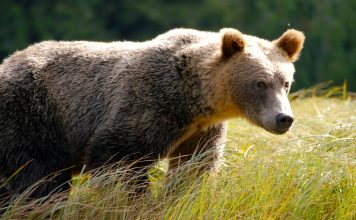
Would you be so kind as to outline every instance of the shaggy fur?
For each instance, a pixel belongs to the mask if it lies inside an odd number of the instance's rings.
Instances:
[[[80,41],[68,42],[47,41],[36,44],[7,58],[0,67],[0,180],[6,180],[6,184],[1,190],[2,194],[15,195],[22,192],[40,179],[56,172],[58,173],[48,182],[43,183],[30,195],[35,198],[42,197],[55,190],[60,191],[68,189],[71,175],[86,166],[88,170],[120,160],[131,161],[145,158],[144,162],[136,164],[140,167],[146,167],[159,158],[187,155],[180,160],[185,161],[195,152],[212,152],[207,156],[213,168],[221,156],[226,130],[226,119],[234,117],[243,117],[272,132],[283,133],[288,130],[277,130],[275,123],[275,115],[280,112],[291,114],[287,96],[293,78],[294,68],[291,62],[300,52],[302,41],[302,32],[289,31],[274,43],[241,33],[233,29],[224,29],[219,33],[205,32],[188,29],[175,29],[146,42],[121,42],[105,43]],[[169,166],[173,169],[180,163],[174,159]],[[265,89],[257,87],[262,80],[267,85]],[[279,49],[284,48],[289,57]],[[16,175],[7,179],[20,169]]]

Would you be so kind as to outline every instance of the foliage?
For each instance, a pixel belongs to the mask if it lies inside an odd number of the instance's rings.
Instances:
[[[321,98],[313,96],[306,98],[297,98],[292,101],[296,121],[292,131],[284,135],[273,135],[242,120],[232,120],[230,124],[225,158],[219,172],[214,175],[197,175],[193,167],[197,166],[193,161],[183,166],[173,179],[164,178],[165,169],[164,161],[150,172],[152,182],[150,192],[134,199],[128,183],[122,180],[128,171],[124,168],[97,172],[91,177],[79,175],[73,185],[73,189],[68,200],[61,200],[59,196],[40,205],[36,204],[22,205],[19,200],[4,214],[3,219],[45,219],[49,218],[54,219],[353,219],[356,215],[356,101],[349,98],[345,100],[334,98]],[[299,97],[310,96],[299,93]],[[327,92],[319,94],[329,96]],[[119,179],[119,184],[114,183]]]
[[[348,80],[349,89],[356,91],[356,43],[354,23],[356,19],[356,1],[350,0],[331,0],[293,1],[271,0],[256,1],[246,0],[198,0],[194,1],[184,0],[129,0],[80,0],[76,1],[64,0],[45,1],[37,0],[0,0],[0,7],[0,58],[4,58],[16,50],[22,49],[32,43],[48,39],[65,40],[96,40],[101,41],[124,40],[146,40],[172,28],[179,27],[188,27],[206,30],[218,31],[222,27],[228,26],[238,28],[243,32],[264,37],[268,39],[276,39],[286,28],[295,28],[304,31],[307,38],[304,51],[298,63],[295,88],[307,87],[321,81],[334,80],[337,85],[341,85],[344,79]]]

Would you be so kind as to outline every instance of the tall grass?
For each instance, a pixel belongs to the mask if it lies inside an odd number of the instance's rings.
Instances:
[[[59,196],[43,202],[24,205],[19,200],[3,215],[3,219],[33,218],[38,219],[192,219],[355,219],[356,213],[356,101],[350,99],[322,98],[313,96],[308,98],[297,98],[291,101],[296,120],[291,132],[280,136],[273,135],[242,120],[232,120],[229,124],[229,130],[225,156],[219,172],[213,175],[194,173],[194,162],[183,165],[172,180],[165,178],[166,163],[162,161],[150,171],[151,186],[149,192],[139,195],[131,193],[131,188],[127,181],[123,181],[127,169],[108,169],[95,173],[90,177],[86,175],[80,175],[75,179],[69,198],[64,200]]]

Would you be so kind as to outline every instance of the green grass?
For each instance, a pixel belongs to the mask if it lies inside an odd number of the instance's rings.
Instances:
[[[116,185],[114,180],[120,178],[126,170],[102,171],[91,177],[80,175],[73,184],[73,189],[68,200],[52,199],[40,205],[30,204],[22,207],[19,202],[4,214],[3,219],[33,218],[38,219],[46,218],[61,219],[355,219],[356,213],[356,100],[346,99],[308,97],[295,99],[291,102],[296,120],[292,130],[287,134],[279,136],[273,135],[242,120],[232,120],[229,124],[228,142],[226,148],[225,157],[219,172],[214,175],[204,175],[198,176],[193,172],[185,172],[193,167],[192,163],[184,166],[173,181],[169,181],[164,178],[165,163],[161,161],[150,173],[152,182],[149,193],[134,198],[129,186],[121,181]]]

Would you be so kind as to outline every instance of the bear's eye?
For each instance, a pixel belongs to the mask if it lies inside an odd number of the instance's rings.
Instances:
[[[266,89],[267,87],[267,83],[262,81],[258,81],[260,82],[257,82],[257,88],[262,89]]]
[[[284,86],[285,88],[289,88],[290,85],[289,82],[285,82]]]

